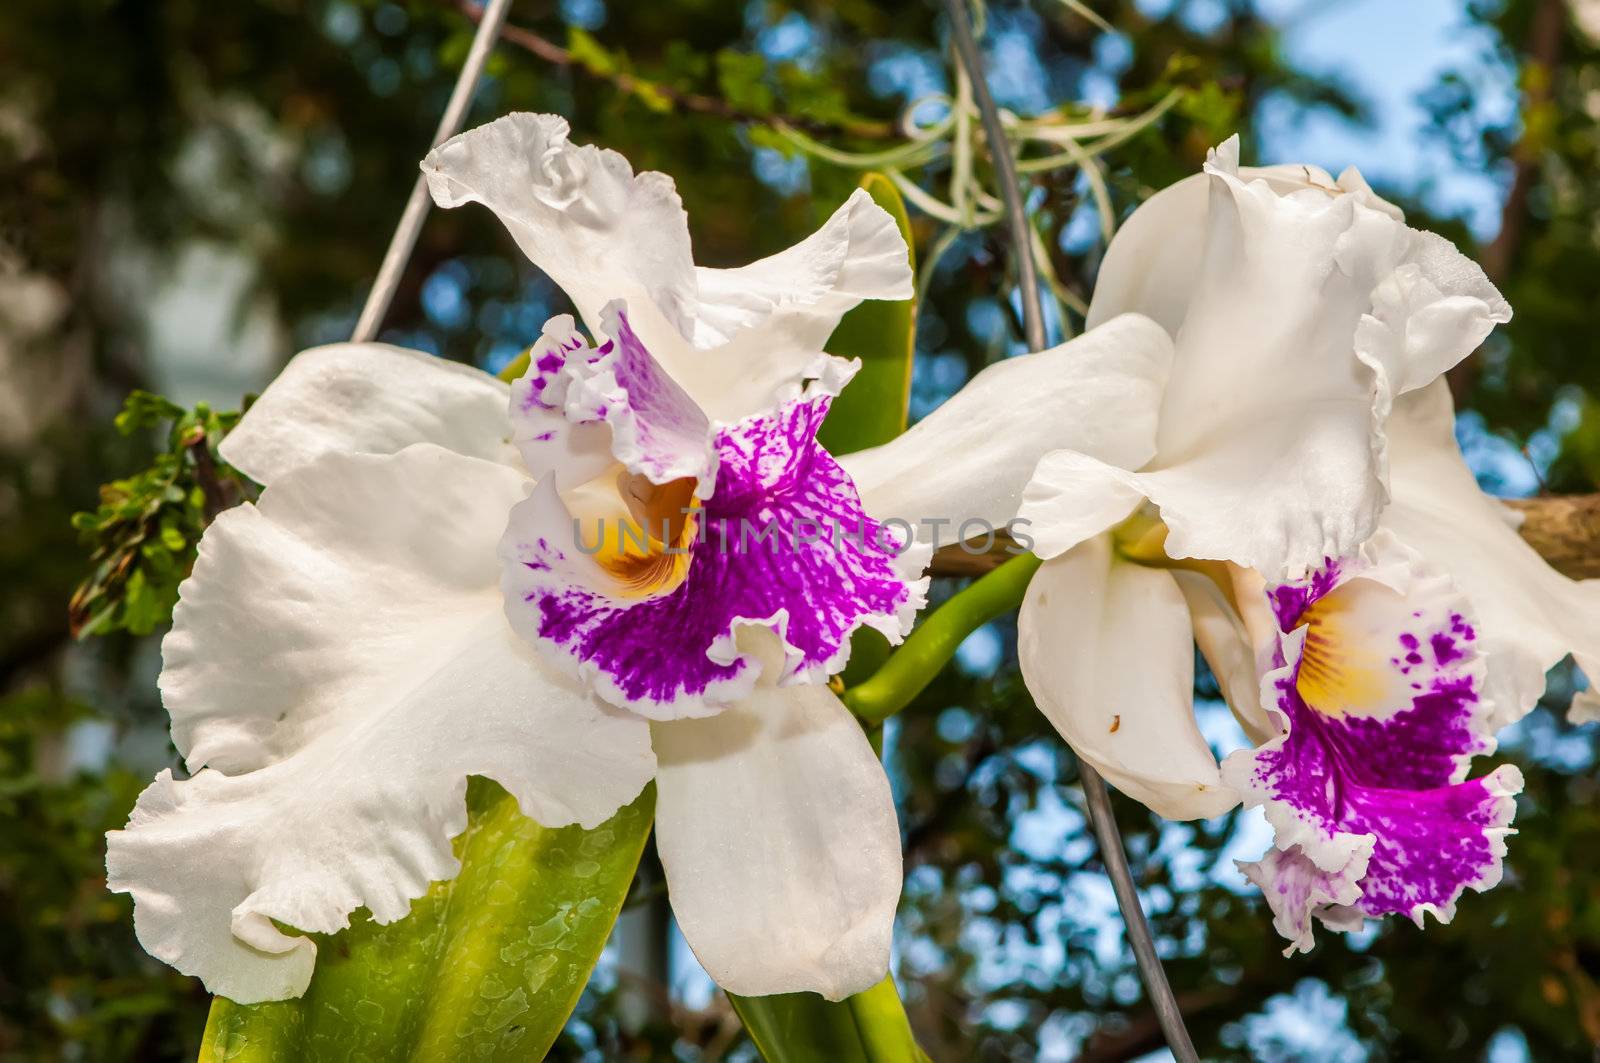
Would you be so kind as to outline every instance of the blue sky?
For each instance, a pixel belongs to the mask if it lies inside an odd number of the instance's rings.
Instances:
[[[1463,71],[1471,78],[1478,115],[1500,121],[1515,112],[1515,73],[1495,51],[1495,36],[1472,28],[1464,15],[1465,0],[1260,0],[1261,11],[1281,28],[1284,55],[1306,72],[1332,74],[1357,96],[1369,103],[1375,120],[1372,128],[1356,128],[1332,115],[1307,118],[1270,103],[1260,115],[1261,156],[1264,160],[1313,162],[1335,173],[1354,164],[1376,185],[1421,192],[1432,208],[1466,217],[1479,238],[1490,237],[1496,231],[1504,177],[1455,162],[1441,142],[1428,136],[1431,119],[1417,98],[1448,68]],[[1203,31],[1226,17],[1222,0],[1190,0],[1183,16],[1192,27]],[[1176,0],[1141,0],[1140,8],[1154,16],[1173,10]]]
[[[1495,36],[1472,28],[1463,12],[1464,0],[1263,0],[1263,7],[1284,29],[1284,53],[1296,66],[1310,72],[1339,74],[1340,80],[1371,105],[1376,127],[1362,130],[1331,116],[1299,121],[1269,106],[1260,116],[1264,153],[1276,159],[1315,162],[1336,173],[1347,165],[1356,165],[1374,184],[1425,191],[1425,199],[1435,210],[1465,216],[1480,239],[1492,236],[1497,228],[1504,178],[1454,161],[1442,142],[1427,136],[1431,118],[1417,98],[1447,69],[1461,70],[1471,78],[1478,115],[1500,122],[1516,112],[1515,74],[1495,51]]]

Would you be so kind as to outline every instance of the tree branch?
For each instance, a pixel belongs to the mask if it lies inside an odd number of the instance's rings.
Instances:
[[[1550,565],[1569,577],[1577,579],[1600,577],[1600,493],[1595,494],[1503,500],[1506,505],[1520,512],[1525,517],[1519,533]]]
[[[598,80],[607,82],[624,94],[664,99],[679,111],[713,116],[737,123],[788,127],[810,133],[841,133],[865,139],[893,139],[898,135],[891,123],[866,119],[851,119],[832,122],[794,115],[761,114],[741,108],[722,98],[681,90],[661,82],[649,81],[620,71],[604,72],[584,62],[569,50],[531,30],[508,23],[499,34],[502,39],[554,65],[575,68]],[[475,22],[482,16],[483,6],[470,0],[457,0],[456,6]]]

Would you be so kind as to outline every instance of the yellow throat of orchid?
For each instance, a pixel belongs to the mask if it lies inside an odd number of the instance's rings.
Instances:
[[[631,598],[657,597],[675,589],[686,578],[690,561],[690,547],[697,534],[700,503],[694,496],[696,481],[690,477],[660,484],[618,468],[576,489],[565,499],[577,522],[575,529],[580,547],[613,581],[617,596]]]
[[[1392,689],[1396,678],[1388,668],[1371,623],[1377,603],[1371,596],[1395,593],[1370,580],[1355,579],[1314,601],[1301,617],[1307,629],[1296,685],[1303,702],[1316,711],[1331,716],[1379,714],[1393,699]]]

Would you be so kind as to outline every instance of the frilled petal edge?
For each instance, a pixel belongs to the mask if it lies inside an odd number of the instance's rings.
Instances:
[[[390,456],[326,455],[275,481],[258,504],[225,512],[207,533],[166,642],[162,686],[179,744],[197,774],[183,781],[164,771],[141,797],[126,829],[108,834],[108,885],[134,897],[136,932],[150,953],[203,980],[211,991],[241,1002],[281,999],[302,993],[311,976],[317,946],[273,922],[316,934],[342,929],[355,908],[366,906],[379,923],[400,919],[431,882],[456,873],[450,840],[464,828],[466,776],[483,774],[506,787],[526,814],[547,825],[597,825],[638,793],[655,769],[645,721],[612,710],[547,665],[509,629],[502,612],[493,547],[523,480],[505,467],[423,445]]]

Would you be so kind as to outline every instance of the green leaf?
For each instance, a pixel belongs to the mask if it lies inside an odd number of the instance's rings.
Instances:
[[[69,604],[69,627],[80,638],[125,629],[136,635],[148,634],[169,620],[178,585],[194,561],[196,545],[212,511],[222,510],[249,496],[250,482],[220,459],[215,447],[238,420],[239,413],[213,411],[203,402],[189,412],[161,396],[137,390],[129,395],[115,423],[124,434],[143,433],[166,425],[165,438],[142,471],[100,487],[100,505],[93,511],[74,514],[70,521],[88,550],[92,572],[77,588]]]
[[[809,1063],[816,1060],[831,1063],[864,1063],[867,1059],[851,1010],[847,1003],[831,1003],[813,993],[794,993],[760,997],[728,995],[745,1029],[767,1063]]]
[[[902,433],[906,427],[914,348],[915,304],[911,299],[899,301],[866,300],[845,315],[825,346],[834,355],[862,358],[862,369],[835,401],[818,437],[831,454],[844,454],[885,443]],[[909,218],[902,198],[893,183],[882,174],[870,173],[862,178],[861,185],[896,221],[915,265]]]
[[[725,49],[716,54],[716,65],[720,92],[733,106],[750,113],[761,115],[772,113],[775,103],[772,91],[766,82],[767,62],[761,55]]]
[[[615,73],[618,68],[617,60],[591,35],[578,26],[568,26],[568,49],[574,59],[593,73],[603,76]]]
[[[574,1008],[616,920],[653,821],[654,784],[598,829],[547,829],[521,815],[514,800],[489,780],[472,778],[469,787],[469,827],[455,842],[463,870],[453,880],[435,885],[401,921],[382,927],[360,916],[347,931],[318,938],[317,968],[306,994],[295,1000],[247,1006],[215,998],[202,1043],[199,1063],[310,1063],[360,1061],[534,1060],[544,1056]]]
[[[816,994],[800,993],[758,997],[728,995],[750,1037],[768,1063],[917,1063],[928,1059],[915,1040],[891,976],[879,984],[840,1003],[831,1003]]]

